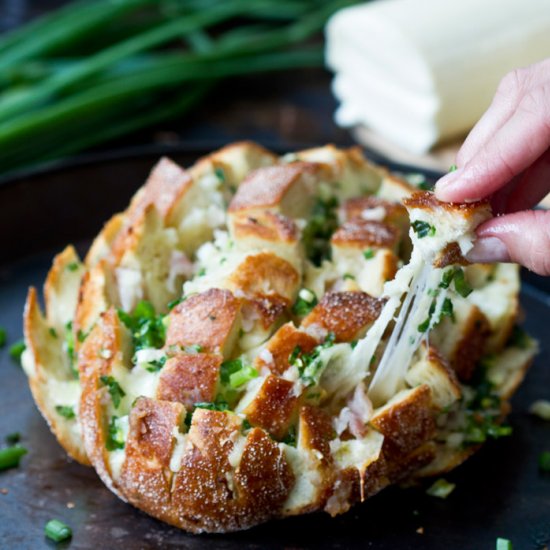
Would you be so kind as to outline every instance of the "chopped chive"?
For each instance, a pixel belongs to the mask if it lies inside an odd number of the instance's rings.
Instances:
[[[501,538],[497,538],[496,543],[496,550],[513,550],[513,547],[511,541],[507,539]]]
[[[412,227],[415,232],[418,236],[418,238],[423,238],[427,236],[434,236],[436,232],[436,228],[430,224],[423,221],[417,220],[412,222]]]
[[[46,537],[56,542],[60,542],[68,539],[72,537],[72,531],[70,527],[64,523],[56,519],[52,519],[46,523],[44,532]]]
[[[444,288],[445,289],[449,288],[450,285],[453,279],[455,274],[455,270],[453,269],[449,269],[443,273],[442,279],[439,285],[440,288]]]
[[[363,254],[364,258],[368,260],[373,258],[375,254],[374,250],[372,248],[366,249],[368,250],[363,251]]]
[[[77,262],[73,262],[67,265],[67,269],[72,272],[77,271],[79,267],[79,265]]]
[[[15,467],[19,465],[21,457],[28,453],[25,448],[18,445],[14,445],[0,450],[0,470],[3,470]]]
[[[515,325],[512,333],[509,340],[509,344],[514,347],[522,349],[527,349],[530,344],[530,339],[528,334],[519,326]]]
[[[428,330],[430,323],[430,317],[426,318],[421,324],[419,324],[417,328],[419,332],[424,333]]]
[[[194,407],[204,409],[216,411],[225,411],[229,409],[229,407],[227,403],[223,401],[218,402],[199,402],[194,404]]]
[[[355,276],[351,274],[347,273],[346,272],[343,276],[343,279],[346,280],[355,280]]]
[[[293,426],[291,426],[288,431],[286,437],[281,441],[289,446],[296,447],[297,443],[296,432],[296,428]]]
[[[204,350],[203,346],[202,346],[198,344],[192,344],[194,345],[185,346],[184,350],[186,353],[195,354],[200,353]]]
[[[72,406],[62,405],[56,405],[55,408],[56,412],[61,416],[65,418],[70,420],[75,418],[76,417],[74,409]]]
[[[175,307],[181,303],[185,300],[185,297],[180,297],[182,298],[175,299],[169,302],[167,305],[168,310],[172,310]]]
[[[65,346],[66,352],[70,362],[70,365],[73,366],[76,360],[75,345],[73,329],[73,324],[70,320],[65,326]]]
[[[220,377],[221,383],[227,385],[230,381],[230,376],[243,368],[243,364],[241,359],[234,359],[232,360],[224,361],[220,368]]]
[[[229,378],[230,386],[233,388],[237,388],[243,385],[258,376],[258,371],[254,368],[246,364],[243,368],[238,371],[231,374]]]
[[[100,380],[103,385],[107,386],[112,399],[113,403],[116,409],[120,405],[121,399],[126,395],[124,391],[116,380],[111,376],[107,376],[103,375],[105,376],[100,376]]]
[[[206,275],[206,268],[202,267],[202,269],[201,267],[197,273],[197,277],[202,277]]]
[[[0,327],[0,348],[4,347],[6,343],[7,339],[7,334],[6,329],[5,329],[2,327]]]
[[[248,419],[244,418],[242,422],[242,430],[245,431],[250,430],[252,426],[248,420]]]
[[[445,316],[450,317],[450,319],[454,322],[455,322],[455,318],[453,304],[450,298],[445,298],[445,299],[442,306],[441,313],[441,317]]]
[[[49,328],[49,333],[52,337],[57,339],[58,337],[58,335],[56,329],[52,327]]]
[[[217,178],[221,183],[225,183],[226,179],[225,173],[223,169],[219,167],[216,167],[214,170],[215,175]]]
[[[105,442],[106,449],[109,451],[112,451],[124,448],[124,436],[123,432],[121,428],[118,424],[118,416],[113,416],[109,423],[106,441]]]
[[[538,462],[539,470],[544,473],[550,473],[550,451],[544,451],[539,455],[538,460]]]
[[[292,308],[292,312],[297,316],[302,317],[306,315],[317,305],[318,301],[316,296],[314,292],[307,288],[303,288],[298,292],[298,297]]]
[[[166,356],[156,360],[152,360],[147,363],[148,367],[145,367],[147,371],[152,372],[157,372],[161,370],[165,364],[167,359]]]
[[[458,169],[456,164],[452,164],[449,169],[449,172],[453,172],[457,170]]]
[[[81,329],[79,329],[77,333],[77,339],[79,343],[83,343],[89,334],[89,332],[85,332]]]
[[[14,432],[7,435],[6,434],[5,440],[8,445],[12,446],[18,443],[21,439],[21,434],[18,432]]]
[[[21,362],[21,357],[26,348],[25,341],[21,340],[12,345],[9,349],[9,354],[10,356],[14,361]]]
[[[464,298],[466,298],[473,290],[467,282],[465,278],[464,271],[460,268],[456,268],[454,276],[454,283],[455,289],[458,294]]]
[[[427,489],[426,493],[431,496],[444,499],[448,497],[457,486],[453,483],[449,482],[442,478],[436,481]]]

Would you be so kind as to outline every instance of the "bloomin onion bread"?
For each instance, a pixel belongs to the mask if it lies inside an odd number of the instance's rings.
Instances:
[[[519,277],[516,265],[470,265],[463,257],[471,246],[475,227],[490,216],[488,204],[448,205],[365,160],[358,149],[340,150],[331,145],[279,157],[257,145],[248,142],[229,145],[185,170],[165,157],[157,164],[124,213],[114,215],[96,238],[83,262],[70,246],[56,257],[45,284],[45,315],[40,309],[36,289],[30,288],[24,316],[26,346],[23,361],[34,399],[62,446],[80,463],[93,466],[106,485],[121,498],[153,516],[191,532],[225,532],[244,529],[273,518],[324,510],[335,516],[393,483],[439,474],[457,466],[487,439],[507,433],[501,424],[509,408],[508,400],[523,378],[537,345],[517,328]]]

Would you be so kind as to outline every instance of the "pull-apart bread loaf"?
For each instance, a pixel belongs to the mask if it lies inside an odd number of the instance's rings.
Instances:
[[[34,399],[62,446],[79,462],[92,465],[106,485],[122,499],[164,521],[192,532],[224,532],[244,529],[273,518],[324,510],[336,516],[390,484],[449,471],[475,451],[487,438],[505,435],[510,429],[502,425],[509,399],[523,378],[537,345],[517,327],[519,278],[515,265],[471,265],[465,260],[476,226],[491,215],[488,204],[448,205],[365,160],[358,149],[342,150],[328,146],[279,157],[253,143],[236,143],[208,156],[186,171],[166,157],[158,163],[125,212],[115,215],[98,235],[83,262],[71,246],[56,257],[45,284],[45,315],[40,308],[35,288],[29,291],[24,320],[27,347],[23,360]]]

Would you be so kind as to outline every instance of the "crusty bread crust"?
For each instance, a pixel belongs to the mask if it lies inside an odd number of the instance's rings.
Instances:
[[[458,421],[465,416],[480,362],[493,353],[486,375],[500,408],[492,420],[501,423],[509,407],[507,401],[523,379],[537,346],[530,340],[520,349],[508,340],[518,316],[519,275],[511,266],[467,266],[463,275],[475,290],[465,298],[450,289],[451,305],[416,352],[396,394],[375,409],[366,392],[393,327],[382,330],[380,346],[371,357],[352,358],[354,348],[376,327],[392,297],[383,289],[410,255],[409,216],[438,225],[438,238],[453,221],[469,235],[490,213],[488,204],[448,205],[367,161],[357,147],[343,151],[331,145],[280,157],[249,141],[226,146],[186,170],[167,158],[161,159],[125,211],[114,216],[97,236],[83,264],[70,246],[57,256],[45,284],[45,315],[40,311],[36,289],[29,289],[24,318],[26,346],[24,364],[34,400],[62,446],[79,462],[92,465],[106,485],[122,499],[161,520],[191,532],[226,532],[249,528],[267,520],[322,510],[336,516],[391,484],[449,471],[477,450],[478,444],[449,445],[468,429]],[[434,269],[451,271],[465,265],[459,233],[432,256]],[[339,380],[353,375],[352,368],[365,373],[353,391],[339,392]],[[440,291],[430,288],[435,301]]]

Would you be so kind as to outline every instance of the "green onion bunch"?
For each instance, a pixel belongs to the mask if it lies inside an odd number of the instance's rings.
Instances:
[[[329,16],[337,10],[355,2],[351,0],[89,0],[75,2],[0,38],[0,173],[37,163],[66,156],[102,142],[183,114],[192,109],[212,87],[229,77],[272,71],[319,66],[323,63],[322,46],[317,37]]]

